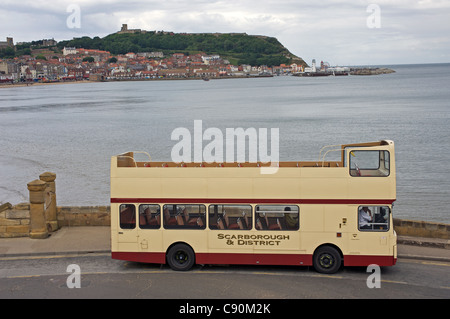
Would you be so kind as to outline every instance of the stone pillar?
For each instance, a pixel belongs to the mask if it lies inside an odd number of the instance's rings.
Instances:
[[[45,204],[45,189],[47,185],[46,182],[40,180],[36,180],[27,184],[29,192],[30,198],[30,238],[37,239],[44,239],[48,237],[47,225],[46,224],[44,202]]]
[[[45,216],[46,218],[48,231],[53,232],[58,230],[57,212],[56,197],[56,188],[55,184],[56,174],[48,172],[46,172],[40,175],[40,180],[47,183],[47,187],[45,191],[45,200],[46,204],[45,211]]]

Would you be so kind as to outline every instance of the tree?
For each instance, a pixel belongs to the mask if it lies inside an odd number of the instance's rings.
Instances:
[[[81,61],[86,62],[92,63],[96,60],[92,57],[86,57]]]
[[[0,58],[8,58],[10,59],[15,57],[15,50],[13,48],[9,47],[2,49],[0,49]]]

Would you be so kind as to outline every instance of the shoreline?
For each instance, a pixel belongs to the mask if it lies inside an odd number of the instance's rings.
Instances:
[[[41,82],[19,83],[0,83],[0,89],[5,88],[11,88],[41,86],[52,85],[75,84],[87,84],[98,83],[119,82],[123,82],[168,81],[197,80],[209,81],[210,80],[235,79],[256,78],[272,78],[276,76],[272,75],[240,75],[238,76],[228,76],[205,78],[194,77],[170,78],[133,79],[112,79],[100,81],[94,80],[84,80],[52,82]],[[395,70],[384,68],[351,68],[347,75],[351,75],[355,76],[362,75],[375,75],[395,73]],[[315,76],[314,74],[293,74],[290,76],[301,77]],[[333,74],[323,74],[330,77]],[[282,76],[288,76],[287,74]]]
[[[45,83],[41,82],[25,83],[5,84],[0,84],[0,89],[3,88],[13,88],[26,87],[41,86],[54,85],[73,84],[81,84],[85,83],[86,84],[91,83],[95,83],[95,81],[85,80],[87,81],[79,81],[53,82]]]
[[[48,85],[78,84],[106,83],[117,82],[136,82],[169,81],[174,81],[193,80],[202,81],[217,80],[234,79],[257,78],[273,78],[273,75],[246,75],[244,76],[229,76],[205,78],[192,77],[190,78],[163,78],[141,79],[114,79],[99,81],[88,80],[72,81],[48,82],[42,82],[20,83],[13,83],[15,84],[7,83],[0,83],[0,88],[23,87],[43,86]]]

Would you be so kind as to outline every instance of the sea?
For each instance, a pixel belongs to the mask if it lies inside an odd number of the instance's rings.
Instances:
[[[450,64],[384,65],[395,70],[393,74],[370,76],[303,77],[279,76],[268,78],[225,79],[205,81],[199,80],[181,80],[87,83],[0,88],[0,203],[16,204],[28,201],[27,183],[39,178],[40,174],[48,171],[56,173],[57,206],[88,206],[109,205],[110,191],[110,157],[128,151],[147,151],[155,161],[171,161],[171,153],[178,140],[172,138],[173,133],[178,127],[194,132],[194,121],[201,120],[203,130],[214,127],[225,134],[227,128],[279,129],[279,157],[281,161],[317,161],[322,146],[384,140],[394,140],[396,149],[397,197],[393,212],[395,218],[450,223],[450,71]]]

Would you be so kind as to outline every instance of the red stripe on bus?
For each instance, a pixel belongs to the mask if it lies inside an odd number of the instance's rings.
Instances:
[[[309,266],[313,266],[313,255],[309,254],[255,254],[233,253],[196,253],[196,264],[228,264],[251,265],[288,265]],[[392,256],[349,255],[344,255],[344,266],[367,266],[371,264],[375,264],[379,266],[392,266],[396,264],[397,259]],[[112,252],[112,258],[114,259],[138,262],[147,263],[166,264],[165,253],[131,252]]]
[[[377,205],[391,205],[396,199],[266,199],[242,199],[232,198],[234,199],[226,198],[111,198],[111,203],[156,203],[179,204],[196,204],[200,203],[219,204],[351,204],[368,205],[372,204]]]
[[[196,263],[201,264],[221,264],[262,265],[303,265],[307,266],[312,265],[312,255],[304,254],[253,254],[231,253],[196,253]]]
[[[381,256],[359,255],[347,255],[345,256],[344,257],[344,266],[368,266],[372,264],[378,265],[379,266],[392,266],[396,264],[397,259],[392,256]]]
[[[165,253],[132,252],[112,252],[111,255],[112,259],[122,260],[129,261],[145,263],[152,263],[165,264],[166,259],[165,258]]]

